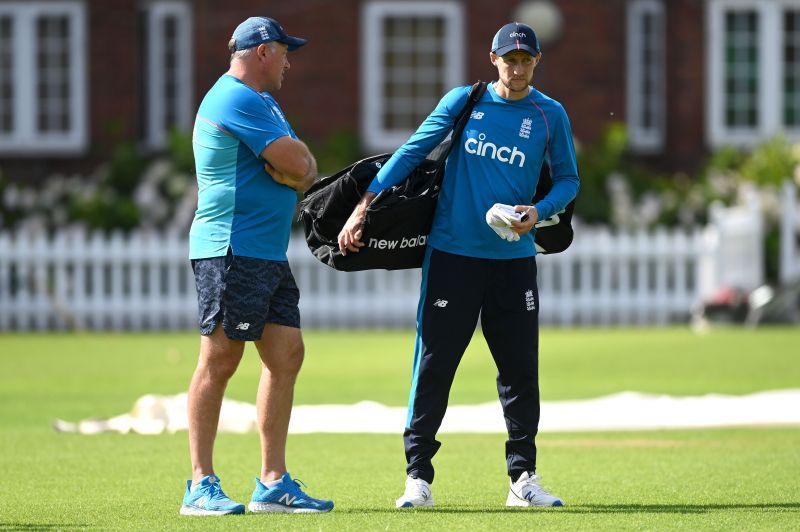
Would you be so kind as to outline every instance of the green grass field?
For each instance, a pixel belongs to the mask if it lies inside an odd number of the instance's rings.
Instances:
[[[185,391],[194,365],[198,341],[195,335],[0,335],[0,530],[145,529],[248,529],[261,528],[320,530],[479,529],[734,529],[797,529],[800,524],[800,427],[738,428],[712,430],[542,434],[539,438],[539,467],[546,486],[566,500],[567,508],[541,510],[505,509],[504,435],[442,435],[443,446],[436,458],[435,508],[399,512],[392,505],[403,488],[404,462],[400,430],[397,435],[291,435],[289,441],[289,463],[292,474],[306,482],[312,495],[336,499],[336,510],[328,515],[250,515],[221,518],[185,518],[176,514],[189,470],[186,434],[150,436],[108,434],[89,436],[54,433],[50,425],[55,417],[70,420],[118,415],[129,410],[134,400],[145,393],[173,394]],[[544,330],[541,337],[541,385],[543,400],[588,398],[625,390],[692,396],[711,392],[735,394],[800,387],[800,329],[719,330],[700,338],[682,329]],[[349,332],[307,332],[307,358],[297,386],[296,404],[351,403],[367,398],[391,405],[406,404],[413,337],[411,332]],[[215,463],[228,494],[246,503],[259,467],[257,435],[219,435]],[[495,400],[494,369],[484,341],[477,336],[464,358],[450,399],[453,405]],[[259,368],[256,354],[251,348],[229,387],[228,397],[253,402]]]

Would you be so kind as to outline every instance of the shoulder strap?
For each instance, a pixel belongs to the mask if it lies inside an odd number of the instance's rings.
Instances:
[[[475,105],[481,98],[486,90],[486,82],[478,81],[472,87],[469,93],[466,103],[456,118],[454,124],[449,143],[446,150],[442,151],[437,159],[439,168],[442,167],[454,145],[460,137]]]

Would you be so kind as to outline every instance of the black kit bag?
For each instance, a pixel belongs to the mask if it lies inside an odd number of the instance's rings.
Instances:
[[[356,271],[374,269],[405,269],[421,267],[444,173],[445,161],[452,146],[451,140],[444,140],[402,183],[379,192],[367,208],[361,238],[365,245],[356,253],[341,254],[336,238],[355,207],[382,166],[391,157],[391,153],[373,156],[359,161],[328,177],[321,179],[310,188],[301,202],[299,218],[303,223],[307,244],[317,259],[335,269],[342,271]],[[450,139],[459,138],[475,104],[485,92],[486,84],[478,81],[472,88],[466,104],[456,119]]]
[[[305,199],[301,202],[299,218],[303,223],[307,244],[315,257],[332,268],[342,271],[356,271],[372,269],[405,269],[421,267],[444,172],[444,163],[449,153],[452,138],[459,138],[473,106],[485,91],[485,83],[474,84],[468,101],[458,118],[450,139],[444,141],[400,184],[382,191],[371,203],[366,212],[362,240],[365,244],[358,253],[341,254],[337,240],[339,232],[379,170],[393,154],[382,154],[363,159],[316,183],[307,191]],[[571,222],[575,204],[574,199],[560,212],[536,224],[535,241],[538,253],[545,254],[559,253],[568,248],[574,238]],[[543,198],[553,186],[548,164],[543,164],[533,203]]]

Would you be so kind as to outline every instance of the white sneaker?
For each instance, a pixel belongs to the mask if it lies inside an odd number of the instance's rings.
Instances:
[[[434,501],[432,495],[431,488],[428,482],[418,478],[407,477],[405,487],[405,492],[400,498],[396,500],[396,508],[429,507],[434,506]]]
[[[533,473],[525,472],[515,482],[511,482],[506,504],[506,506],[535,507],[557,507],[564,506],[564,502],[561,499],[550,494],[539,484],[539,477]]]

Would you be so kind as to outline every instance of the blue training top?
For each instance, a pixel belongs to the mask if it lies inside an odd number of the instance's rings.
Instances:
[[[198,185],[198,206],[190,232],[190,259],[225,256],[230,245],[234,255],[281,261],[287,261],[286,253],[297,194],[291,187],[276,183],[264,169],[264,160],[259,156],[265,147],[280,137],[287,136],[297,138],[276,101],[270,94],[257,92],[235,77],[225,74],[215,84],[204,97],[197,114],[193,134],[193,145]]]
[[[553,184],[551,191],[535,205],[541,221],[562,210],[577,195],[579,180],[570,124],[561,104],[531,87],[529,95],[522,99],[513,101],[500,97],[490,82],[483,97],[477,102],[461,137],[448,156],[443,183],[428,243],[432,248],[451,253],[479,258],[508,259],[527,257],[536,255],[533,230],[513,243],[502,239],[485,223],[485,214],[496,202],[511,205],[530,205],[535,193],[543,161],[547,158],[550,165]],[[399,148],[381,169],[367,190],[375,193],[399,183],[444,139],[453,126],[456,117],[466,102],[471,85],[450,90],[403,146]]]

